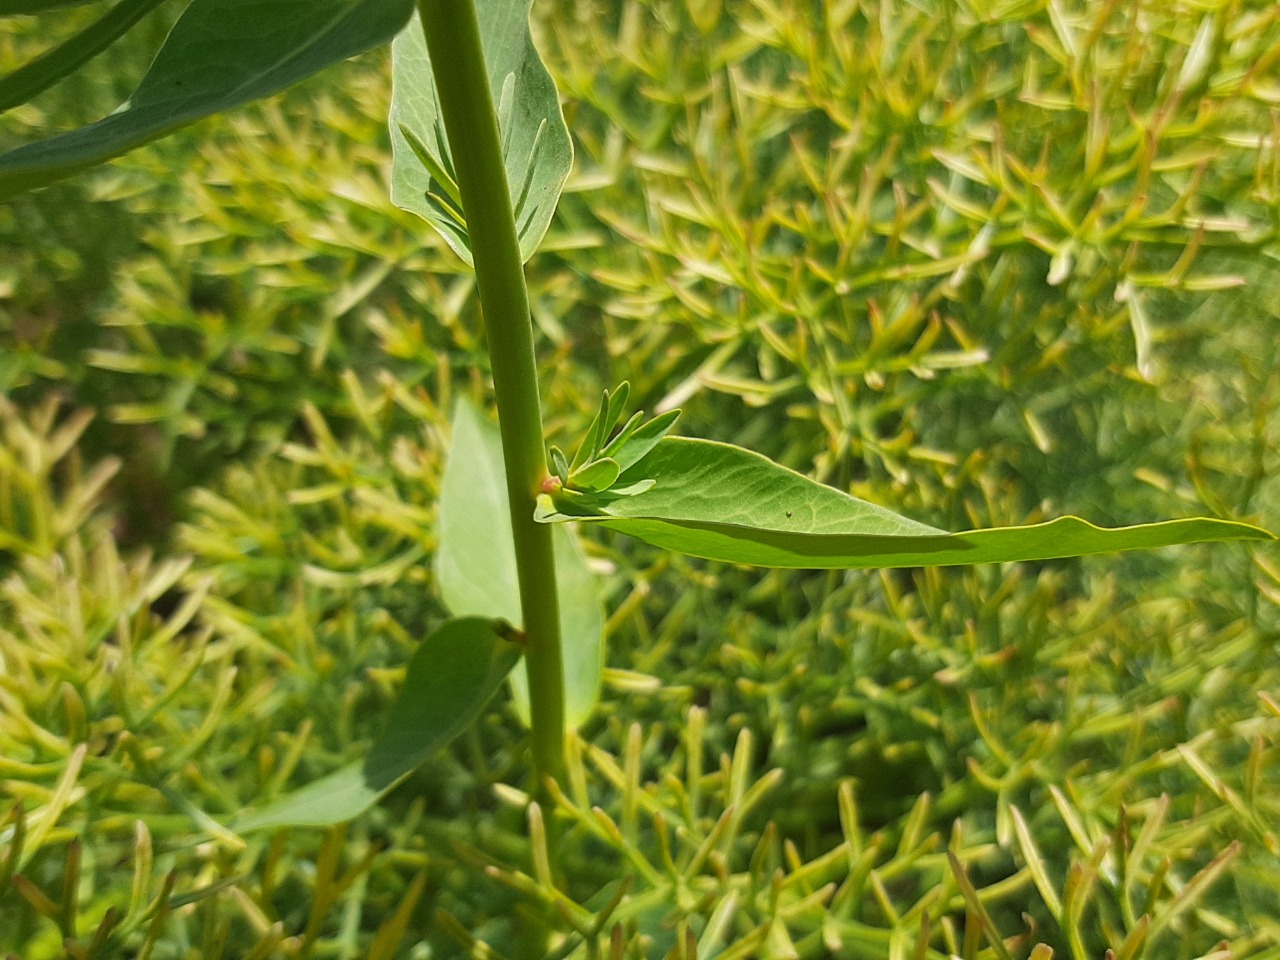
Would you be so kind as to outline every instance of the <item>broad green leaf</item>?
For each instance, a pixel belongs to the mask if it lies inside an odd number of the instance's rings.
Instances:
[[[518,625],[522,621],[499,428],[471,404],[462,400],[454,413],[451,444],[440,495],[438,530],[437,577],[445,603],[454,614],[500,617]],[[603,613],[597,586],[578,541],[568,528],[560,528],[554,539],[566,691],[567,723],[575,727],[586,721],[598,698],[602,664]],[[518,709],[528,722],[528,692],[523,670],[512,673],[512,685]]]
[[[528,22],[531,0],[476,0],[476,12],[502,141],[505,165],[522,259],[529,260],[545,234],[572,163],[572,147],[554,84],[533,44]],[[425,219],[441,233],[451,248],[469,265],[473,262],[453,173],[454,167],[443,125],[429,57],[420,22],[416,15],[392,44],[393,93],[389,122],[393,151],[391,198],[396,205]]]
[[[76,34],[0,79],[0,113],[26,102],[72,73],[121,37],[144,16],[167,0],[120,0],[101,17]]]
[[[230,825],[238,833],[286,826],[323,826],[348,820],[359,815],[473,722],[520,658],[520,646],[501,637],[502,625],[488,618],[469,617],[446,621],[423,641],[409,663],[403,689],[391,712],[386,728],[363,760],[340,769],[259,810],[250,811]]]
[[[411,0],[201,0],[193,0],[174,27],[133,96],[120,109],[94,124],[15,149],[0,157],[0,199],[83,171],[204,117],[274,94],[326,67],[390,40],[404,26],[414,6]]]
[[[642,477],[656,480],[656,486],[638,495],[594,504],[588,516],[574,515],[582,501],[541,497],[537,517],[541,521],[589,520],[671,550],[714,560],[774,567],[829,568],[874,568],[948,565],[1049,559],[1198,542],[1276,539],[1267,531],[1242,523],[1205,518],[1176,520],[1106,530],[1071,516],[1036,525],[978,530],[951,535],[818,483],[750,451],[730,445],[687,438],[666,438],[618,481],[623,484]]]

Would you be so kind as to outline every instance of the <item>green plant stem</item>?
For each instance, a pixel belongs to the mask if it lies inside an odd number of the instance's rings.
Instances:
[[[478,290],[485,324],[501,430],[524,629],[526,636],[525,661],[529,685],[532,749],[539,794],[543,777],[563,779],[565,733],[563,668],[551,528],[533,521],[536,499],[547,469],[530,311],[498,127],[485,65],[473,0],[417,0],[476,267]]]

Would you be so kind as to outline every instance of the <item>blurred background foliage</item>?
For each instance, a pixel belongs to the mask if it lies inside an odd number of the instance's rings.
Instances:
[[[580,737],[557,809],[529,808],[522,732],[506,701],[369,815],[341,830],[236,838],[220,826],[234,812],[358,757],[391,702],[412,647],[443,614],[432,587],[432,518],[453,398],[487,398],[482,336],[471,278],[443,244],[387,201],[386,52],[345,64],[269,102],[197,125],[100,170],[0,207],[0,795],[0,949],[25,960],[59,957],[683,957],[1280,958],[1280,680],[1276,668],[1280,563],[1270,548],[1192,547],[1145,555],[940,571],[772,572],[705,564],[604,535],[588,543],[611,609],[605,700]],[[1278,524],[1276,328],[1280,299],[1280,8],[1263,0],[537,0],[533,17],[577,144],[576,168],[543,252],[528,267],[552,440],[572,446],[604,388],[626,378],[644,408],[683,407],[682,432],[736,442],[926,522],[956,529],[1076,512],[1109,523],[1205,513]],[[88,72],[3,117],[0,146],[100,116],[125,97],[178,11],[165,4]],[[5,20],[0,69],[14,68],[88,13]],[[559,893],[541,856],[548,819],[564,834]]]

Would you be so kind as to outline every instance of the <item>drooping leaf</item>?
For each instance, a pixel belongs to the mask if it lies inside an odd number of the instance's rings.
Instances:
[[[509,190],[515,214],[521,257],[528,261],[545,235],[572,162],[572,147],[555,86],[533,44],[528,23],[531,0],[476,0],[476,11],[494,105],[498,117]],[[466,263],[473,263],[464,219],[458,202],[454,171],[422,27],[416,15],[392,45],[393,92],[389,123],[393,149],[391,199],[396,205],[427,220]]]
[[[873,568],[948,565],[1048,559],[1197,542],[1276,539],[1267,531],[1242,523],[1204,518],[1176,520],[1110,529],[1100,528],[1076,517],[1064,517],[1042,524],[951,533],[932,528],[814,481],[750,451],[727,444],[684,438],[666,438],[618,481],[620,485],[642,477],[656,480],[655,486],[640,494],[608,501],[541,497],[537,517],[544,522],[587,520],[678,552],[715,560],[772,567],[831,568]]]
[[[522,655],[519,645],[502,637],[503,627],[490,618],[468,617],[446,621],[423,641],[409,663],[403,689],[390,714],[385,730],[363,760],[342,768],[261,809],[249,811],[230,825],[238,833],[288,826],[323,826],[348,820],[360,814],[473,722]]]
[[[445,603],[454,614],[497,616],[519,625],[521,618],[513,536],[510,520],[499,429],[469,402],[459,402],[453,421],[453,435],[440,496],[438,528],[437,578]],[[587,719],[598,697],[602,665],[603,612],[597,586],[578,541],[569,529],[557,529],[554,540],[564,667],[567,723],[576,727]],[[528,691],[523,671],[512,673],[512,685],[518,709],[528,721]]]
[[[118,0],[104,15],[76,34],[0,79],[0,113],[30,100],[76,70],[120,38],[142,18],[166,0]]]
[[[414,6],[411,0],[193,0],[174,27],[132,98],[116,112],[88,126],[20,147],[0,157],[0,199],[78,173],[207,116],[274,94],[326,67],[388,41],[404,26]]]

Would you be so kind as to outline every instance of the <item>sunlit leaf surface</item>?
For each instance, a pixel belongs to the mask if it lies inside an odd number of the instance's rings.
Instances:
[[[173,29],[133,96],[120,109],[94,124],[23,146],[0,157],[0,199],[74,174],[111,159],[195,121],[278,92],[324,68],[390,40],[403,27],[413,7],[412,0],[198,0],[193,0]]]
[[[816,482],[752,452],[731,445],[687,438],[667,438],[618,481],[653,479],[657,484],[644,493],[599,504],[588,517],[566,513],[568,505],[543,496],[537,518],[544,521],[586,519],[674,551],[721,561],[775,567],[828,568],[872,568],[950,565],[1048,559],[1210,541],[1275,539],[1269,532],[1243,523],[1205,518],[1181,519],[1106,530],[1071,515],[1035,525],[978,530],[952,534],[919,523]]]

